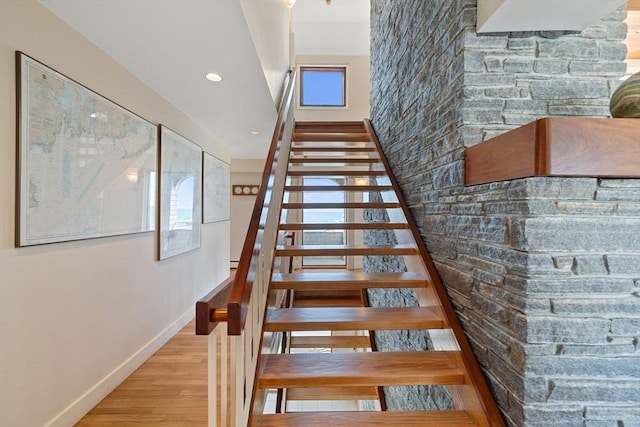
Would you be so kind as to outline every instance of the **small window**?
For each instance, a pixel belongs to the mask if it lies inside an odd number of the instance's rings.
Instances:
[[[300,106],[305,107],[342,107],[346,106],[346,67],[300,67]]]

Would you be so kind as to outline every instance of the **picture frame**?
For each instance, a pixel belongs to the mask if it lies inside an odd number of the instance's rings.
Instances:
[[[15,245],[19,247],[154,231],[156,218],[157,128],[154,124],[25,54],[18,51],[16,55],[17,97],[17,143],[16,222]]]
[[[161,124],[158,129],[160,143],[159,154],[159,175],[158,246],[158,259],[162,260],[200,248],[201,243],[202,206],[202,151],[201,147]]]
[[[230,165],[214,156],[208,153],[203,151],[203,223],[209,223],[230,220]]]

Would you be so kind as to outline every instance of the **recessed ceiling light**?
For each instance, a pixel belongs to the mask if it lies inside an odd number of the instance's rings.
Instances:
[[[212,82],[220,82],[224,79],[219,74],[213,73],[209,73],[205,75],[205,77],[206,79]]]
[[[259,132],[257,131],[250,131],[249,134],[254,135],[259,135]]]

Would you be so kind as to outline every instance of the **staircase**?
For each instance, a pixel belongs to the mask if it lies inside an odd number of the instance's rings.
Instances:
[[[285,350],[280,354],[262,354],[258,359],[254,387],[264,396],[270,390],[279,390],[281,413],[253,413],[250,424],[262,427],[281,426],[359,426],[380,425],[403,426],[500,426],[504,425],[426,249],[410,216],[369,122],[296,122],[290,153],[283,207],[287,212],[286,221],[278,225],[280,233],[295,233],[294,245],[276,245],[274,256],[282,260],[293,260],[295,265],[306,259],[323,260],[346,259],[346,265],[327,268],[299,268],[291,272],[273,272],[268,292],[288,295],[285,303],[267,308],[262,330],[266,335],[281,334]],[[387,386],[412,386],[417,385],[445,386],[451,398],[454,409],[426,411],[387,411],[383,389]],[[428,351],[376,351],[375,335],[378,330],[428,330],[433,349]],[[354,412],[286,412],[287,402],[308,400],[323,401],[354,401],[383,409]],[[411,288],[416,296],[419,305],[408,307],[369,307],[367,289]],[[401,257],[407,271],[400,272],[361,271],[363,257]],[[305,222],[305,212],[345,210],[345,222]],[[329,234],[344,230],[343,236],[350,236],[341,244],[320,244],[306,241],[305,232]],[[393,245],[365,245],[362,233],[390,232],[398,243]],[[362,213],[383,210],[389,222],[366,222]],[[335,185],[304,184],[316,177],[330,178]],[[337,193],[348,195],[337,202],[321,195]],[[319,195],[322,201],[305,201],[304,194]],[[382,201],[368,201],[371,193],[380,194]],[[318,335],[318,331],[329,331],[324,335]]]

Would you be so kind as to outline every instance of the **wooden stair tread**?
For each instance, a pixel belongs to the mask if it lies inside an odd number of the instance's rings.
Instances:
[[[261,415],[257,424],[261,427],[275,427],[324,426],[362,427],[373,426],[412,426],[437,427],[472,426],[476,425],[468,414],[464,411],[445,410],[447,411],[415,411],[409,412],[393,411],[323,412],[290,412],[283,414],[275,414]]]
[[[357,290],[343,289],[332,291],[313,289],[309,289],[307,290],[299,290],[294,293],[294,298],[298,300],[309,299],[325,298],[340,299],[347,299],[360,298],[362,294]]]
[[[378,400],[379,398],[377,387],[365,386],[351,386],[347,387],[298,388],[287,388],[287,400],[374,400]]]
[[[351,132],[323,132],[295,131],[293,135],[293,141],[328,141],[361,142],[369,142],[369,136],[367,133]]]
[[[294,192],[303,191],[311,192],[330,191],[330,192],[337,191],[392,191],[394,187],[390,186],[364,185],[340,185],[332,186],[327,185],[323,186],[285,186],[284,191]]]
[[[361,291],[357,290],[342,289],[333,291],[319,290],[314,289],[312,290],[301,290],[294,292],[293,296],[292,307],[298,308],[299,307],[363,307],[363,302]]]
[[[335,353],[276,354],[264,355],[261,362],[257,387],[266,388],[315,387],[334,386],[382,386],[405,385],[441,385],[464,384],[464,377],[457,352],[415,351],[413,352],[369,352]]]
[[[318,128],[321,131],[331,131],[338,128],[346,128],[351,130],[355,129],[359,132],[365,132],[365,128],[362,121],[295,121],[295,129],[299,131]]]
[[[296,145],[291,148],[292,152],[297,152],[295,153],[304,152],[344,152],[349,153],[364,152],[362,153],[374,152],[376,151],[375,147],[371,146],[365,146],[361,147],[357,146],[324,146],[316,145],[312,146]]]
[[[359,298],[340,298],[319,297],[315,298],[294,299],[292,304],[294,308],[304,308],[327,307],[362,307],[364,302]]]
[[[286,173],[290,176],[330,176],[334,177],[349,176],[385,176],[386,172],[382,170],[372,170],[368,169],[356,170],[341,170],[317,169],[310,167],[297,166],[296,169],[289,169]]]
[[[290,347],[293,348],[370,348],[371,345],[369,336],[357,335],[351,335],[347,336],[343,335],[334,335],[330,336],[292,336],[290,339]]]
[[[381,160],[377,158],[367,157],[366,158],[360,157],[346,157],[348,156],[341,157],[335,156],[337,157],[294,157],[290,158],[289,163],[292,164],[296,164],[305,163],[309,164],[314,163],[337,163],[366,164],[377,163]]]
[[[280,224],[279,229],[282,230],[358,230],[381,229],[385,229],[389,230],[396,229],[404,229],[408,228],[408,223],[391,223],[371,222],[353,223],[294,223]]]
[[[320,307],[316,308],[299,308],[269,309],[265,323],[265,331],[312,331],[335,330],[393,330],[416,329],[441,329],[444,325],[441,313],[438,309],[430,307],[339,307],[331,308]]]
[[[296,126],[304,127],[307,126],[321,126],[326,127],[346,125],[361,126],[363,127],[363,122],[360,120],[354,120],[340,121],[336,120],[330,121],[308,120],[303,121],[296,121]]]
[[[414,255],[418,253],[416,247],[412,245],[378,245],[374,246],[362,245],[288,245],[290,246],[279,245],[276,249],[276,256],[347,256],[368,255],[372,256],[379,255]]]
[[[399,208],[401,204],[393,202],[338,202],[336,203],[322,202],[320,203],[283,203],[282,208],[285,209],[324,209],[322,208],[331,209],[341,208],[348,209],[386,209]]]
[[[278,273],[273,275],[273,282],[283,281],[290,282],[305,282],[311,284],[329,282],[336,282],[347,283],[355,281],[362,281],[378,283],[383,283],[399,281],[407,282],[413,285],[423,285],[427,283],[428,278],[424,273],[418,272],[383,272],[373,273],[354,271],[332,271],[328,272],[318,271],[303,271],[299,272],[286,274]]]
[[[354,272],[300,272],[288,274],[277,273],[273,275],[271,283],[272,289],[306,289],[308,288],[320,290],[349,289],[378,288],[393,288],[400,287],[405,288],[426,286],[430,283],[428,277],[423,274],[414,272],[396,273],[376,273]]]
[[[348,134],[361,136],[366,134],[366,130],[363,125],[359,126],[347,124],[345,125],[340,125],[328,126],[324,125],[320,126],[297,126],[293,133],[304,138],[304,135],[343,135]]]

